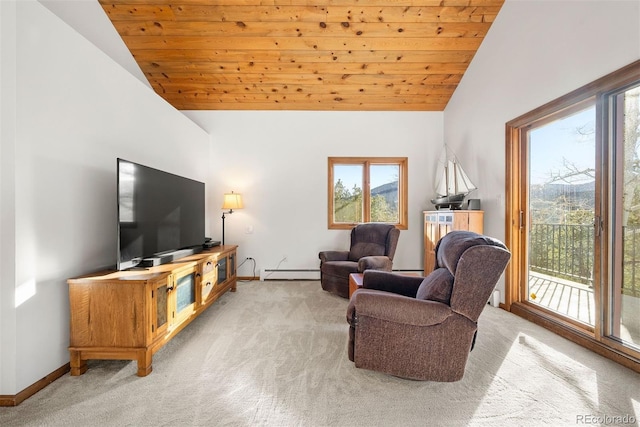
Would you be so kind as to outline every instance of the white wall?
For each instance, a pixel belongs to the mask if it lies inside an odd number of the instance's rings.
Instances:
[[[1,324],[0,394],[15,394],[69,361],[69,314],[67,278],[115,264],[116,244],[116,157],[122,157],[208,183],[210,146],[208,134],[160,98],[147,87],[36,1],[19,1],[13,30],[2,28],[3,44],[5,35],[15,38],[15,58],[2,49],[3,71],[6,59],[16,63],[15,141],[2,139],[2,239],[3,258],[0,294],[2,302]],[[14,266],[3,262],[6,248],[16,256]],[[3,91],[2,119],[12,120],[10,112],[6,111]],[[5,202],[10,205],[15,192],[15,209],[5,214]],[[7,165],[14,170],[5,182]],[[15,228],[11,230],[11,214],[15,215]]]
[[[0,2],[0,395],[5,390],[13,390],[15,386],[15,376],[12,368],[15,366],[15,311],[13,285],[15,281],[15,252],[14,248],[15,236],[15,180],[14,167],[16,128],[15,124],[16,76],[15,60],[16,56],[16,41],[15,2]]]
[[[504,239],[505,234],[505,209],[503,196],[505,185],[505,123],[640,58],[640,2],[633,0],[562,1],[534,0],[507,0],[446,109],[444,133],[446,141],[455,150],[471,176],[479,176],[477,195],[482,201],[482,206],[485,211],[485,233]],[[505,289],[501,284],[501,295]]]
[[[212,186],[218,215],[211,236],[221,239],[222,193],[233,191],[242,193],[245,207],[228,216],[225,222],[225,243],[239,245],[238,256],[239,262],[250,256],[256,260],[256,276],[262,268],[276,268],[285,254],[288,260],[279,267],[285,269],[319,269],[318,251],[332,249],[349,249],[349,231],[327,229],[327,158],[333,156],[380,156],[409,157],[409,229],[402,230],[393,269],[423,269],[423,251],[422,210],[433,208],[428,199],[433,196],[434,169],[442,146],[443,116],[441,112],[315,112],[276,111],[268,112],[245,111],[186,111],[186,115],[211,133],[214,153]],[[240,267],[239,276],[253,275],[251,262]],[[247,227],[253,227],[253,233],[247,234]]]
[[[89,40],[147,86],[152,87],[120,36],[114,28],[112,23],[97,0],[37,0],[72,27],[85,38]]]

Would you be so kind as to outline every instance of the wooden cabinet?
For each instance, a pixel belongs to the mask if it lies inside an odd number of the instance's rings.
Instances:
[[[434,270],[435,264],[435,247],[438,241],[445,235],[451,231],[456,230],[466,230],[475,232],[481,234],[483,233],[483,218],[484,212],[479,210],[441,210],[439,211],[423,211],[424,217],[424,274],[425,276]]]
[[[227,290],[229,282],[236,283],[236,252],[231,252],[226,256],[213,255],[202,261],[200,272],[200,282],[201,282],[198,305],[205,305],[218,298],[219,295]]]
[[[151,323],[150,331],[151,335],[151,341],[155,341],[159,337],[165,335],[169,327],[169,321],[171,317],[171,305],[169,301],[169,280],[168,276],[160,280],[154,281],[150,283],[151,293],[151,315],[150,319]],[[72,345],[73,343],[73,321],[72,323]],[[70,286],[70,297],[72,291]],[[73,308],[72,310],[72,317],[73,315]]]
[[[236,291],[236,246],[225,245],[216,247],[171,263],[143,270],[117,271],[106,271],[68,280],[71,318],[70,327],[70,355],[71,375],[80,375],[87,370],[86,361],[92,359],[113,359],[136,360],[138,376],[147,376],[152,370],[152,355],[224,293],[229,290]]]

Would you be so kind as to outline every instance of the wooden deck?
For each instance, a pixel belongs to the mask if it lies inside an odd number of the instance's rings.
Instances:
[[[596,313],[595,314],[594,294],[593,289],[589,286],[550,276],[535,272],[530,272],[529,279],[529,301],[589,325],[594,326]]]

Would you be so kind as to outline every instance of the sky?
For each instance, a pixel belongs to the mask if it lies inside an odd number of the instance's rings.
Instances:
[[[530,184],[542,184],[550,181],[550,174],[566,174],[567,169],[563,163],[563,158],[580,169],[595,169],[595,107],[591,107],[575,114],[534,129],[529,132],[530,138]],[[577,184],[593,181],[593,178],[584,176],[574,177],[572,183]]]
[[[358,165],[340,165],[334,164],[334,180],[341,179],[347,189],[352,189],[354,184],[361,188],[362,184],[362,167]],[[371,187],[372,189],[384,184],[398,180],[398,165],[375,165],[371,167],[372,171],[370,178],[371,180]]]

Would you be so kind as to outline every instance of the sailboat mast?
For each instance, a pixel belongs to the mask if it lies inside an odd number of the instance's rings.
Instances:
[[[458,194],[458,182],[457,178],[458,174],[457,167],[458,167],[457,162],[454,161],[453,164],[454,171],[453,176],[454,181],[453,186],[454,184],[454,189],[453,194]]]
[[[445,161],[444,171],[445,173],[445,177],[444,175],[445,181],[445,194],[442,195],[446,195],[445,196],[449,194],[450,185],[449,183],[449,179],[448,162]]]

